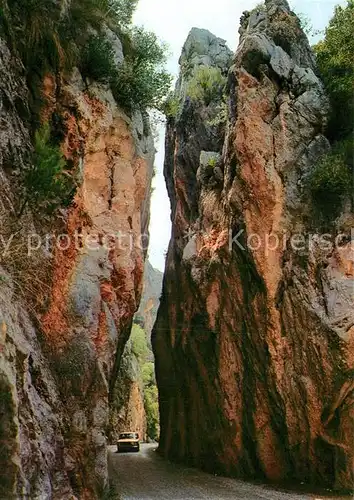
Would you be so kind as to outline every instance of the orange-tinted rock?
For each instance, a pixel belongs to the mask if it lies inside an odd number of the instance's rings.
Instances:
[[[229,117],[222,157],[223,184],[204,184],[196,174],[201,150],[222,153],[212,135],[215,129],[204,130],[199,127],[200,117],[208,113],[200,103],[186,102],[180,116],[168,122],[165,172],[172,208],[172,237],[167,258],[163,294],[153,337],[160,397],[161,430],[160,451],[167,457],[199,466],[211,471],[280,482],[291,481],[339,489],[351,489],[353,482],[353,402],[352,398],[353,340],[352,330],[354,306],[350,235],[345,235],[337,248],[325,248],[316,232],[316,220],[311,220],[312,203],[304,188],[306,176],[319,158],[329,150],[329,144],[324,135],[328,105],[321,83],[315,75],[313,58],[307,41],[285,1],[268,0],[265,9],[243,17],[240,45],[229,73]],[[291,23],[286,30],[279,31],[279,20]],[[194,128],[201,134],[196,142],[193,137]],[[298,243],[299,235],[306,240],[305,246]]]
[[[41,248],[36,256],[45,276],[40,293],[45,297],[30,297],[34,303],[41,302],[41,310],[36,310],[17,293],[20,284],[8,265],[6,271],[0,266],[0,326],[0,362],[0,391],[5,411],[0,413],[0,428],[9,430],[0,436],[5,449],[0,458],[0,496],[11,498],[89,499],[102,497],[107,481],[107,450],[106,435],[110,387],[114,385],[124,347],[129,336],[132,319],[140,303],[148,233],[149,204],[154,148],[147,117],[138,112],[129,117],[119,108],[107,88],[92,84],[88,93],[76,69],[69,81],[58,81],[49,75],[44,78],[43,93],[47,103],[40,118],[44,121],[60,116],[57,133],[61,138],[62,151],[68,161],[68,174],[77,186],[73,204],[59,211],[56,219],[49,220],[26,213],[21,220],[21,227],[32,233],[47,234],[51,243],[52,261]],[[19,74],[21,66],[12,56],[5,44],[0,39],[0,57],[4,64],[0,77],[0,87],[9,97],[11,110],[0,109],[1,119],[6,119],[7,125],[0,133],[0,176],[2,187],[0,214],[1,229],[19,223],[14,216],[19,179],[24,168],[29,168],[31,148],[30,133],[17,110],[27,108],[27,89]],[[12,156],[12,169],[17,175],[5,175],[5,161]],[[28,281],[36,280],[35,272],[28,267]]]

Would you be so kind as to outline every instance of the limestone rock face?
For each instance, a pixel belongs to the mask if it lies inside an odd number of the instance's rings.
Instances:
[[[25,168],[29,168],[31,152],[27,101],[28,91],[21,77],[21,66],[1,40],[0,45],[0,113],[5,125],[0,131],[0,173],[1,185],[0,208],[1,235],[0,302],[0,429],[4,452],[0,452],[0,497],[5,498],[101,498],[107,481],[106,436],[109,388],[115,384],[122,353],[130,332],[132,319],[139,306],[143,281],[144,262],[148,240],[149,200],[154,152],[154,146],[147,117],[137,112],[130,118],[119,108],[107,88],[92,83],[88,94],[78,71],[68,80],[48,75],[42,84],[46,103],[42,113],[42,122],[60,116],[60,124],[57,129],[62,138],[62,150],[75,172],[77,187],[73,205],[61,211],[61,218],[50,222],[26,213],[19,223],[15,215],[20,177]],[[18,279],[15,258],[27,242],[27,234],[37,233],[43,243],[49,234],[50,246],[43,245],[33,256],[37,266],[35,272],[25,252],[19,261],[29,266],[22,274],[25,282]],[[4,254],[4,246],[12,232],[24,234],[22,246],[15,246],[16,237]],[[30,293],[22,293],[28,285]]]
[[[147,335],[150,344],[151,333],[156,317],[161,295],[162,289],[163,273],[157,269],[153,267],[149,260],[146,260],[145,264],[143,289],[142,296],[139,308],[136,314],[135,319],[144,329]]]
[[[352,488],[353,442],[353,244],[345,231],[335,245],[324,245],[312,214],[312,202],[304,189],[306,178],[318,159],[331,148],[324,134],[329,104],[316,73],[313,56],[296,17],[284,0],[268,0],[265,7],[243,15],[240,43],[229,72],[229,120],[226,132],[207,124],[205,107],[186,102],[180,115],[167,125],[165,175],[171,201],[173,229],[167,259],[162,299],[153,336],[160,401],[161,428],[160,451],[166,457],[227,474],[279,481],[301,481],[331,488],[348,489]],[[222,152],[222,184],[201,183],[197,176],[202,151]],[[341,216],[349,216],[343,204]]]
[[[226,41],[217,37],[207,30],[198,28],[192,28],[184,45],[179,62],[182,67],[186,67],[193,68],[198,65],[215,66],[224,70],[231,63],[232,53],[226,45]]]

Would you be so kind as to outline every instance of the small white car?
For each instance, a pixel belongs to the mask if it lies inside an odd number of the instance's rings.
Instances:
[[[135,432],[124,432],[119,434],[119,437],[117,443],[117,452],[130,451],[139,452],[140,448],[139,433]]]

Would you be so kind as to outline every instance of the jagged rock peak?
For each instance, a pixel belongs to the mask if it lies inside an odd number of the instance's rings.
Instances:
[[[190,32],[183,47],[181,56],[179,61],[182,71],[199,65],[216,66],[223,70],[229,67],[233,53],[227,46],[225,40],[216,36],[209,31],[204,29],[193,27]]]
[[[241,17],[239,33],[240,35],[240,44],[237,51],[236,58],[236,64],[240,64],[240,54],[247,54],[247,58],[251,57],[252,60],[260,64],[269,62],[269,59],[275,51],[285,52],[285,59],[292,59],[292,63],[304,68],[309,68],[314,69],[316,65],[314,56],[309,44],[307,37],[303,31],[299,20],[295,13],[291,11],[287,0],[266,0],[264,5],[260,5],[256,7],[251,11],[245,11]]]

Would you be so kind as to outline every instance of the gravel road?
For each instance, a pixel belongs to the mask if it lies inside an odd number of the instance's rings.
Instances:
[[[218,477],[201,472],[197,470],[169,463],[161,458],[155,451],[157,445],[142,445],[140,453],[127,453],[119,454],[115,453],[116,447],[110,447],[109,454],[110,479],[119,493],[122,500],[153,500],[157,499],[176,500],[197,500],[202,499],[219,500],[223,499],[244,500],[292,500],[311,499],[315,500],[325,498],[329,500],[329,497],[291,493],[272,489],[267,486],[252,484],[233,479]]]

